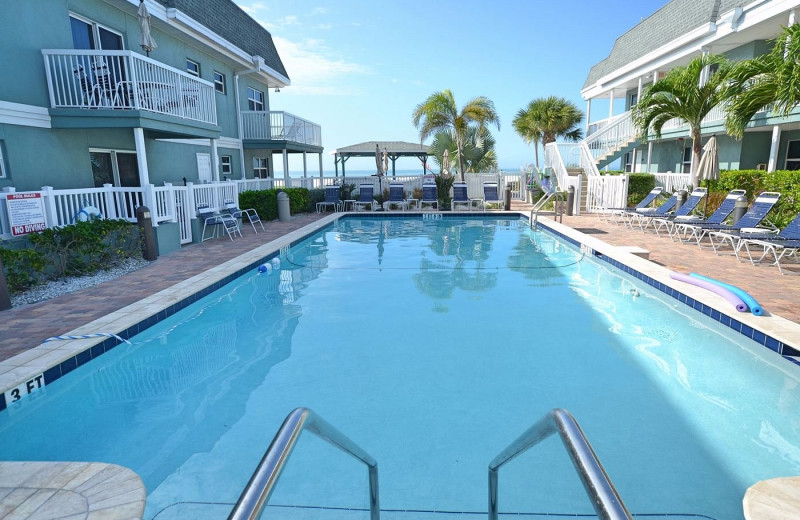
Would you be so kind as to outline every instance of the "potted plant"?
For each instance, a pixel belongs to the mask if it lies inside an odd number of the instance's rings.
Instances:
[[[437,187],[437,194],[439,201],[439,208],[443,210],[450,210],[450,200],[451,202],[450,191],[455,180],[455,176],[447,173],[443,173],[441,174],[435,175],[435,180]]]

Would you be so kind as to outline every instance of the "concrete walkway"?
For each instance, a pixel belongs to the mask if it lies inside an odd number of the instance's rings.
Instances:
[[[253,233],[251,228],[244,228],[244,238],[238,238],[232,242],[226,237],[186,246],[179,251],[160,258],[144,268],[111,281],[39,303],[19,307],[0,313],[0,360],[5,360],[38,345],[48,337],[65,334],[82,325],[131,304],[315,221],[324,216],[312,213],[295,216],[288,222],[266,223],[266,232]],[[593,215],[563,218],[563,223],[615,245],[640,247],[650,251],[650,260],[676,271],[700,273],[740,287],[755,297],[766,311],[800,324],[800,276],[780,275],[775,267],[756,267],[738,261],[731,255],[717,256],[710,250],[702,250],[695,245],[683,245],[653,234],[629,229],[622,225],[609,223]],[[513,203],[512,210],[529,211],[529,205]]]

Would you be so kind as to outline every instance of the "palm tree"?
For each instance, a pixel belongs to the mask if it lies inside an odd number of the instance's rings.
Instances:
[[[573,141],[581,140],[582,132],[579,125],[583,118],[583,112],[573,103],[565,98],[554,96],[543,98],[537,98],[530,102],[527,108],[519,112],[517,116],[521,121],[523,128],[527,129],[528,135],[533,140],[539,133],[543,146],[553,142],[560,138]]]
[[[533,102],[530,103],[528,109],[520,109],[512,122],[514,129],[525,141],[529,146],[533,141],[535,156],[535,163],[538,170],[539,167],[539,161],[538,146],[543,137],[543,133],[536,125],[530,116],[531,110],[529,110]]]
[[[464,171],[477,173],[484,171],[492,171],[497,169],[498,165],[494,147],[496,142],[493,136],[486,128],[470,127],[467,132],[463,147]],[[430,147],[429,153],[435,157],[438,163],[442,164],[444,151],[447,150],[452,158],[458,154],[457,145],[457,139],[452,131],[439,131],[435,135]]]
[[[730,101],[726,116],[726,126],[729,134],[737,138],[742,138],[746,126],[756,113],[770,106],[773,113],[786,117],[800,102],[800,64],[798,60],[800,53],[800,23],[784,28],[780,37],[775,40],[775,45],[770,53],[737,63],[729,74],[730,84],[727,91]]]
[[[697,185],[696,173],[701,153],[701,122],[711,110],[725,100],[725,86],[731,66],[724,56],[710,54],[694,58],[685,66],[677,67],[668,72],[666,76],[649,87],[632,110],[632,119],[639,131],[641,140],[646,141],[649,133],[659,140],[665,123],[674,118],[681,119],[690,126],[693,143],[692,169],[693,175],[692,184]],[[707,79],[703,82],[704,69],[710,71]]]
[[[492,101],[485,97],[481,96],[472,99],[459,111],[456,105],[454,97],[451,90],[447,89],[431,95],[422,103],[417,106],[413,113],[413,124],[420,130],[420,140],[423,141],[438,131],[447,130],[452,130],[456,139],[456,151],[458,155],[460,179],[464,181],[465,166],[464,161],[464,148],[469,128],[475,126],[481,129],[487,129],[488,124],[495,124],[499,131],[500,121]]]

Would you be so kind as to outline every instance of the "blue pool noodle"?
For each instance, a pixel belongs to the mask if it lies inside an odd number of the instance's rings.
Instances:
[[[694,285],[716,293],[724,298],[735,307],[738,312],[749,312],[749,308],[744,302],[744,301],[731,291],[717,284],[684,274],[672,271],[669,276],[673,279]]]
[[[690,273],[690,276],[716,284],[727,289],[732,292],[744,301],[750,309],[751,313],[754,315],[760,316],[764,313],[763,309],[753,297],[748,294],[748,293],[737,287],[723,282],[694,273]]]

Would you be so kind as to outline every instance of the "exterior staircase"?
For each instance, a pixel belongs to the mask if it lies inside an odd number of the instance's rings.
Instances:
[[[569,176],[576,176],[581,175],[580,203],[580,207],[586,207],[586,202],[588,195],[588,176],[583,168],[567,168],[567,172]]]
[[[601,168],[606,166],[634,148],[639,144],[635,127],[632,120],[630,110],[611,119],[606,126],[586,137],[583,141],[589,149],[597,167]]]

